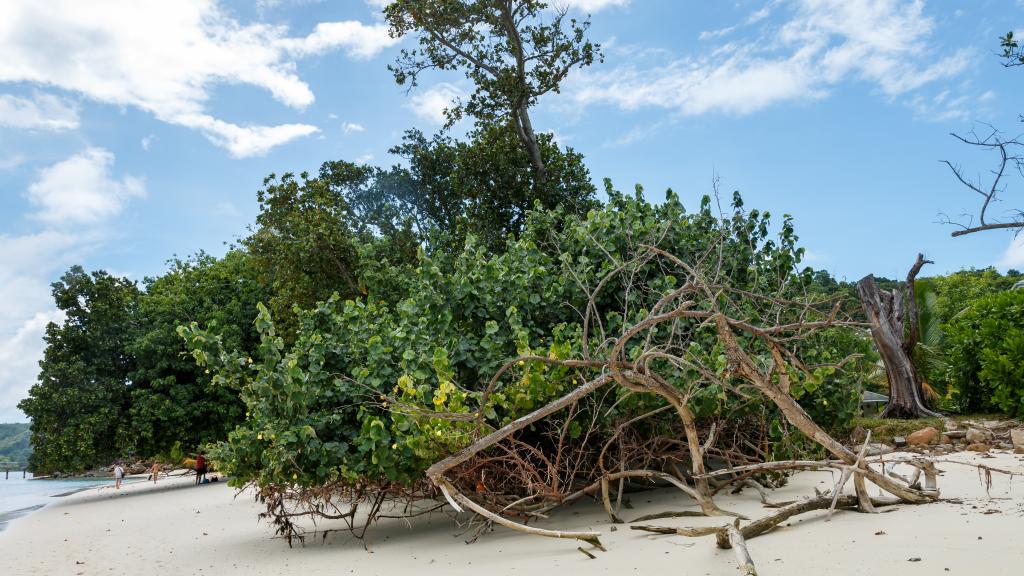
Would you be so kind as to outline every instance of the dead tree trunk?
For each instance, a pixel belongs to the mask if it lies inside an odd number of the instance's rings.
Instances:
[[[923,265],[932,261],[925,260],[922,254],[918,254],[917,260],[910,270],[902,287],[888,291],[878,289],[872,274],[858,281],[857,289],[863,308],[871,327],[871,333],[884,365],[890,386],[890,399],[887,407],[882,413],[882,418],[914,418],[926,416],[940,416],[925,406],[919,376],[913,363],[912,355],[919,337],[918,316],[913,282]]]

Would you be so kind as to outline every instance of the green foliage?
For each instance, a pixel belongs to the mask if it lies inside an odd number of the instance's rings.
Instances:
[[[180,441],[175,441],[166,454],[161,459],[166,462],[176,465],[182,463],[185,458],[185,453],[182,448]]]
[[[130,402],[127,377],[134,368],[134,359],[125,352],[134,330],[139,291],[134,283],[100,271],[89,274],[76,265],[52,285],[55,302],[66,318],[60,324],[50,323],[46,329],[46,346],[38,382],[31,387],[28,398],[19,403],[19,407],[32,421],[32,468],[38,472],[58,470],[81,470],[100,462],[108,462],[120,454]]]
[[[975,412],[982,409],[983,403],[977,395],[978,390],[971,392],[957,389],[969,380],[961,375],[974,369],[961,364],[961,358],[950,355],[952,345],[949,341],[947,333],[974,304],[990,296],[1010,290],[1023,276],[1013,269],[1004,275],[991,268],[977,270],[965,270],[946,275],[919,279],[915,285],[920,331],[920,341],[914,353],[915,366],[923,378],[926,393],[933,393],[939,407],[944,410],[955,411],[969,410]]]
[[[11,423],[7,424],[0,424],[0,462],[10,462],[27,463],[32,452],[32,448],[30,442],[31,433],[29,424],[19,423]]]
[[[1024,275],[1015,270],[1010,270],[1004,275],[992,268],[964,270],[943,276],[932,277],[920,280],[917,289],[923,281],[935,295],[935,314],[939,317],[941,322],[948,322],[979,298],[1011,289],[1017,281],[1024,280]]]
[[[419,74],[429,69],[461,71],[474,83],[475,89],[466,101],[457,103],[445,111],[451,125],[465,114],[486,122],[514,118],[523,107],[532,106],[541,95],[558,92],[561,82],[573,68],[588,66],[600,57],[600,47],[585,38],[590,21],[565,20],[564,14],[554,14],[552,18],[545,18],[546,3],[535,0],[475,0],[468,2],[457,0],[397,0],[386,6],[385,13],[393,38],[412,33],[418,34],[418,48],[403,49],[395,63],[389,67],[399,85],[416,86]]]
[[[1014,35],[1013,31],[1009,31],[1004,36],[1000,38],[1000,46],[1002,49],[1001,57],[1003,58],[1005,66],[1019,66],[1024,65],[1024,53]]]
[[[543,185],[547,177],[546,161],[532,123],[529,111],[542,95],[558,92],[562,82],[573,69],[585,67],[602,58],[599,45],[591,43],[585,36],[591,22],[567,18],[564,10],[549,11],[547,3],[535,0],[397,0],[390,3],[384,10],[392,38],[415,33],[418,37],[418,48],[403,49],[393,65],[389,66],[398,84],[414,88],[422,72],[430,70],[461,71],[476,87],[467,99],[454,102],[445,111],[448,129],[464,115],[474,116],[478,130],[485,131],[494,127],[514,132],[529,160],[534,185]]]
[[[270,305],[279,319],[290,319],[292,307],[310,308],[336,290],[348,297],[360,295],[359,274],[360,268],[359,241],[352,223],[354,217],[353,208],[344,191],[367,186],[372,180],[375,170],[346,163],[334,166],[329,178],[311,178],[306,172],[299,175],[285,174],[279,179],[273,174],[264,180],[264,188],[257,193],[261,211],[256,220],[256,227],[243,243],[251,255],[262,282],[272,289]]]
[[[260,487],[319,486],[334,482],[408,485],[420,480],[427,465],[469,443],[473,422],[430,417],[436,413],[467,414],[482,406],[487,425],[497,427],[554,399],[580,383],[579,372],[527,360],[513,367],[499,388],[485,396],[488,381],[505,362],[522,354],[564,359],[581,357],[584,337],[578,311],[586,308],[587,295],[581,285],[594,286],[645,243],[656,244],[686,260],[720,248],[723,274],[751,291],[790,281],[795,289],[803,282],[791,273],[801,258],[792,225],[787,217],[775,239],[769,235],[769,214],[743,210],[740,196],[734,196],[734,213],[722,220],[713,215],[707,197],[697,212],[687,213],[674,193],[660,206],[615,192],[608,186],[609,204],[578,219],[540,210],[529,215],[521,237],[494,254],[470,239],[459,253],[423,255],[407,280],[405,297],[393,305],[375,297],[372,285],[365,300],[353,300],[335,296],[300,314],[293,343],[282,338],[268,308],[262,307],[255,323],[262,340],[255,356],[230,348],[222,337],[195,324],[182,330],[198,363],[214,372],[214,383],[239,388],[248,411],[247,419],[212,456],[237,486],[254,480]],[[604,332],[613,334],[640,318],[656,300],[676,287],[676,278],[645,268],[630,279],[612,278],[596,303]],[[793,384],[802,403],[829,425],[852,417],[858,393],[824,367]],[[720,387],[707,386],[691,394],[691,408],[701,417],[763,415],[768,408],[762,401],[729,397]],[[579,422],[596,421],[601,434],[607,435],[617,421],[657,406],[659,399],[618,390],[612,407],[593,413],[583,406]],[[865,347],[865,343],[836,332],[821,335],[813,361],[831,363]],[[565,423],[568,434],[581,434],[580,425],[553,420],[524,431],[532,442],[546,445],[554,428]],[[695,347],[694,354],[720,355],[710,332],[706,348]],[[675,371],[672,383],[686,388],[696,375]],[[767,414],[781,441],[785,430],[780,415]],[[650,425],[671,426],[672,416]]]
[[[270,295],[258,280],[249,255],[235,249],[219,259],[202,253],[188,260],[174,260],[165,275],[146,280],[145,292],[138,301],[138,329],[128,345],[127,352],[134,360],[134,368],[128,377],[131,382],[131,400],[129,412],[130,432],[126,440],[135,453],[146,455],[164,454],[176,442],[193,448],[204,443],[223,439],[243,418],[244,408],[236,390],[211,385],[211,376],[198,367],[188,354],[177,332],[178,326],[195,320],[216,330],[234,349],[254,350],[259,340],[253,325],[257,304]]]
[[[918,418],[910,419],[882,418],[854,418],[850,424],[850,428],[860,427],[872,433],[871,438],[872,442],[893,443],[895,437],[900,436],[905,437],[914,432],[929,426],[933,427],[941,432],[945,431],[945,418]]]
[[[85,273],[79,266],[71,269],[54,287],[55,302],[67,317],[61,324],[48,325],[45,352],[39,380],[19,406],[32,420],[33,466],[38,472],[84,470],[132,454],[142,458],[165,453],[177,443],[191,449],[203,443],[220,440],[243,419],[244,408],[236,390],[211,385],[212,376],[197,366],[176,332],[179,325],[198,320],[237,350],[254,350],[259,340],[253,324],[257,303],[269,295],[259,282],[250,255],[232,250],[221,259],[204,254],[171,263],[171,269],[161,277],[146,279],[144,292],[133,283],[102,272]]]
[[[964,411],[1000,411],[1018,417],[1024,416],[1024,290],[1018,289],[992,294],[979,299],[953,318],[946,327],[949,362],[949,379],[955,390],[954,403]]]
[[[461,249],[467,236],[471,235],[492,251],[501,251],[509,234],[518,238],[526,222],[528,211],[537,206],[546,210],[561,208],[562,213],[582,215],[597,205],[594,199],[595,190],[581,156],[570,148],[561,150],[550,134],[540,134],[538,140],[547,175],[542,184],[535,183],[529,159],[510,126],[484,127],[472,133],[469,141],[461,141],[438,134],[429,139],[417,130],[407,131],[401,144],[390,151],[408,161],[408,169],[393,168],[389,176],[394,184],[384,187],[390,205],[408,207],[408,215],[418,224],[430,252],[440,250],[457,252]]]

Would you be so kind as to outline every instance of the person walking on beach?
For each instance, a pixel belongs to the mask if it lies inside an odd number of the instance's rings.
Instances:
[[[154,462],[151,468],[151,472],[153,483],[156,484],[158,476],[161,470],[161,466],[159,462],[155,461]]]
[[[197,456],[195,461],[196,479],[196,485],[200,485],[202,481],[205,476],[207,470],[205,458],[203,452],[199,452]]]
[[[125,472],[123,468],[119,462],[114,469],[115,485],[116,489],[120,489]]]

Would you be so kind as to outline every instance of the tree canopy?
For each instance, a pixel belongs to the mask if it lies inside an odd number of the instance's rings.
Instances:
[[[126,444],[124,433],[130,398],[127,387],[128,376],[135,366],[134,359],[126,352],[134,332],[139,291],[134,282],[100,271],[87,273],[76,265],[51,286],[57,308],[64,313],[64,321],[46,326],[46,347],[38,380],[18,407],[32,420],[32,468],[38,471],[63,470],[80,470],[100,462],[110,461],[121,455]]]
[[[418,48],[403,49],[390,69],[399,85],[417,86],[421,74],[426,70],[461,71],[475,86],[467,101],[456,102],[445,111],[450,126],[464,115],[472,116],[481,124],[511,125],[528,156],[536,183],[543,183],[547,176],[547,166],[529,111],[543,95],[558,91],[562,82],[573,69],[588,66],[601,58],[600,46],[589,41],[585,35],[591,22],[567,18],[565,10],[549,10],[546,2],[535,0],[395,0],[384,9],[392,37],[417,34]]]

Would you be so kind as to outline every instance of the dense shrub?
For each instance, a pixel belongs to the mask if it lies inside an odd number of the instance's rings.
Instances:
[[[528,360],[514,367],[493,394],[483,395],[489,380],[505,362],[522,354],[564,359],[581,357],[589,289],[611,277],[593,303],[602,332],[611,336],[644,316],[658,298],[678,287],[679,280],[657,266],[639,267],[627,277],[608,275],[650,243],[689,261],[714,261],[724,282],[752,291],[804,290],[812,274],[794,274],[801,255],[790,220],[785,220],[776,238],[769,233],[769,214],[744,210],[737,194],[731,216],[716,218],[706,197],[697,212],[688,213],[672,192],[661,206],[609,190],[609,205],[558,225],[560,214],[533,211],[519,240],[509,240],[506,250],[496,255],[471,242],[459,254],[424,256],[406,280],[406,296],[393,307],[371,290],[364,300],[344,300],[334,297],[300,314],[294,344],[287,346],[264,307],[255,323],[263,339],[256,358],[232,350],[196,324],[181,330],[199,363],[215,371],[214,381],[240,389],[248,411],[246,421],[212,454],[237,485],[255,481],[260,488],[315,487],[337,482],[409,485],[422,479],[426,466],[469,443],[475,421],[429,417],[435,413],[468,415],[482,404],[486,427],[499,426],[564,394],[583,378],[577,371]],[[553,417],[523,432],[540,450],[561,438],[593,434],[575,449],[590,450],[621,421],[659,406],[660,399],[616,388],[599,411],[596,405],[581,405],[572,421]],[[699,417],[739,422],[752,417],[751,431],[781,456],[796,448],[798,438],[787,433],[783,419],[758,397],[731,397],[720,386],[704,386],[691,397],[691,408]],[[821,368],[793,384],[793,393],[824,426],[847,423],[856,409],[858,385],[832,368]],[[812,363],[832,363],[867,346],[862,337],[826,332],[805,343]],[[678,439],[674,415],[645,424]],[[724,359],[711,333],[693,353]],[[685,386],[699,375],[666,368],[675,385]],[[591,347],[604,336],[590,333]]]
[[[1024,416],[1024,290],[1018,289],[994,294],[981,298],[953,318],[946,326],[949,379],[954,388],[953,400],[960,409],[971,412],[1002,412],[1019,417]]]

